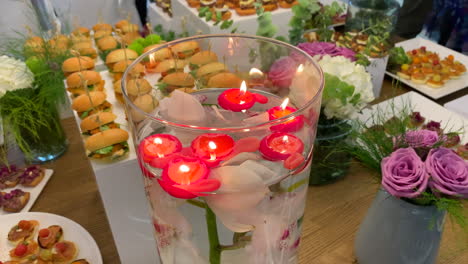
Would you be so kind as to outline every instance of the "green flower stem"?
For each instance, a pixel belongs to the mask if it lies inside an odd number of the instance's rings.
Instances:
[[[288,187],[286,191],[289,192],[291,192],[297,189],[301,186],[308,183],[309,179],[307,178],[308,179],[304,179],[299,181],[295,183],[289,187]]]
[[[211,209],[210,209],[207,205],[205,209],[206,211],[206,216],[205,214],[206,220],[208,235],[208,237],[210,245],[210,254],[209,261],[210,259],[210,264],[220,264],[221,262],[221,247],[219,241],[218,233],[217,229],[216,216]]]
[[[186,200],[186,202],[190,204],[198,207],[201,208],[205,209],[207,207],[206,204],[200,201],[194,200]]]

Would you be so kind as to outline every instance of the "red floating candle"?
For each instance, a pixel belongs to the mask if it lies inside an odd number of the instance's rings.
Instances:
[[[151,135],[147,137],[141,142],[139,146],[140,150],[140,154],[141,154],[145,162],[150,162],[155,159],[159,159],[166,158],[173,154],[180,152],[182,149],[182,145],[179,139],[173,135],[167,134],[154,134],[156,135]]]
[[[191,148],[194,155],[202,159],[209,167],[213,167],[219,164],[220,161],[227,157],[232,153],[235,143],[235,142],[229,135],[223,134],[207,133],[199,136],[192,141]]]
[[[218,103],[222,108],[236,112],[241,112],[239,111],[250,109],[257,102],[264,104],[269,100],[265,96],[253,93],[247,91],[247,87],[245,81],[243,81],[240,88],[235,88],[229,89],[221,93],[218,98]]]
[[[304,145],[302,141],[297,137],[293,135],[285,133],[277,132],[264,137],[261,142],[259,149],[265,159],[276,161],[277,160],[286,160],[290,156],[295,153],[300,153],[304,150]]]
[[[171,159],[163,170],[161,177],[158,181],[162,188],[171,195],[178,198],[189,199],[202,195],[197,192],[206,192],[213,191],[219,188],[220,183],[213,179],[209,180],[207,179],[209,175],[209,170],[204,162],[200,159],[191,157],[178,156]],[[190,190],[192,186],[194,190]]]
[[[299,130],[303,127],[304,119],[302,115],[300,115],[290,120],[278,125],[273,126],[269,129],[276,132],[294,132]],[[289,98],[286,98],[281,105],[272,108],[267,111],[269,116],[269,120],[274,120],[288,115],[298,110],[292,107],[287,106],[289,102]]]

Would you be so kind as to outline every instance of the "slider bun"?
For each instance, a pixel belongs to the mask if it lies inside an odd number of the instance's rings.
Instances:
[[[73,57],[68,59],[63,62],[62,67],[63,72],[67,73],[80,71],[80,63],[81,65],[81,70],[92,69],[93,69],[95,65],[93,59],[89,57],[84,56],[80,56],[79,59],[77,57]]]
[[[96,24],[92,27],[93,31],[97,32],[98,31],[112,31],[112,26],[110,24],[104,23],[98,23]]]
[[[242,80],[236,75],[232,73],[226,72],[222,72],[224,73],[219,73],[211,77],[208,82],[207,87],[210,88],[239,88],[242,82]]]
[[[172,54],[169,48],[164,48],[162,49],[161,49],[152,53],[153,59],[156,61],[161,61],[172,57]],[[144,52],[146,52],[156,47],[162,45],[160,44],[156,44],[149,46],[144,49]]]
[[[66,83],[68,88],[81,87],[85,86],[83,82],[87,81],[86,83],[87,85],[91,85],[99,83],[102,79],[99,73],[95,71],[82,71],[80,72],[75,72],[70,75],[66,78]]]
[[[114,91],[117,93],[122,94],[122,91],[121,80],[118,80],[114,82],[113,85]]]
[[[180,60],[168,59],[169,60],[164,60],[159,63],[155,69],[155,72],[160,73],[168,71],[171,69],[183,69],[187,64],[188,63],[184,60]]]
[[[129,45],[135,40],[141,37],[138,32],[129,32],[122,35],[121,38],[124,44]]]
[[[119,28],[123,33],[138,32],[138,25],[134,24],[126,24],[128,25],[123,25],[123,26]]]
[[[217,54],[211,51],[201,51],[192,56],[189,60],[189,63],[197,65],[204,65],[213,62],[217,62],[218,60]]]
[[[162,82],[171,85],[183,87],[193,86],[195,82],[193,77],[190,74],[182,72],[177,72],[169,74],[162,79]]]
[[[112,31],[110,30],[98,30],[100,31],[95,31],[94,35],[94,39],[96,40],[106,36],[110,36],[112,35]]]
[[[143,53],[144,53],[154,48],[156,48],[163,45],[164,44],[154,44],[150,45],[146,47],[143,49]]]
[[[109,36],[111,35],[100,38],[97,42],[97,44],[98,48],[104,51],[107,50],[109,50],[117,48],[118,43],[116,39],[112,36]]]
[[[129,136],[128,132],[122,129],[118,128],[113,128],[115,129],[109,129],[95,134],[87,138],[85,145],[86,149],[92,152],[105,147],[113,145],[119,143],[124,142],[128,140]]]
[[[136,96],[143,95],[148,93],[152,90],[152,86],[151,85],[146,79],[142,78],[137,78],[139,79],[130,79],[127,81],[126,90],[128,95],[132,96]]]
[[[218,62],[214,62],[201,66],[197,71],[196,76],[200,78],[201,77],[214,73],[224,71],[228,70],[227,69],[226,65],[222,63]]]
[[[134,62],[131,60],[122,60],[124,61],[120,61],[114,64],[113,68],[113,72],[116,73],[121,72],[123,73],[130,64]],[[140,63],[138,63],[132,68],[131,73],[133,75],[135,75],[145,72],[145,67]]]
[[[171,46],[171,50],[172,50],[174,54],[178,54],[177,53],[191,50],[195,50],[195,49],[199,48],[199,46],[198,42],[194,41],[185,41],[187,42],[182,42]]]
[[[89,36],[90,32],[91,31],[87,28],[83,27],[78,27],[71,33],[74,35],[80,35]]]
[[[122,20],[118,21],[115,25],[115,28],[121,29],[123,26],[130,24],[131,23],[127,20]]]
[[[89,57],[94,59],[95,58],[97,57],[97,52],[94,48],[90,47],[91,48],[83,48],[78,50],[78,51],[80,55]]]
[[[106,64],[119,62],[120,61],[127,59],[132,60],[132,59],[136,59],[138,56],[138,54],[134,51],[130,49],[116,49],[108,54],[106,58]]]
[[[26,51],[33,52],[43,52],[44,50],[45,41],[40,37],[36,36],[30,38],[25,41],[24,48]]]
[[[88,110],[92,108],[93,106],[97,106],[103,103],[106,99],[106,94],[103,92],[97,91],[93,91],[95,92],[89,92],[89,97],[88,94],[83,94],[75,98],[72,103],[72,107],[75,111],[79,112],[83,112]]]
[[[93,46],[91,42],[87,41],[83,42],[79,42],[75,43],[72,45],[72,49],[81,50],[79,49],[89,48],[93,48]]]
[[[73,43],[84,42],[88,41],[89,43],[91,40],[88,36],[82,35],[70,35],[70,38]]]
[[[83,132],[95,129],[102,125],[104,125],[113,122],[117,117],[116,115],[110,112],[99,112],[97,113],[89,116],[82,120],[81,124],[80,122],[80,127]]]
[[[147,113],[149,113],[155,109],[159,104],[159,103],[154,97],[149,94],[145,94],[138,97],[133,101],[134,105],[136,106],[143,111]],[[136,110],[132,110],[131,113],[133,121],[138,122],[143,120],[144,119],[144,115]]]

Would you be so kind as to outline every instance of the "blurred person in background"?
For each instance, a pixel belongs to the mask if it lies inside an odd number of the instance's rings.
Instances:
[[[138,13],[142,27],[142,31],[140,33],[144,38],[149,32],[147,15],[148,11],[148,1],[146,0],[135,0],[135,6],[138,12]]]
[[[399,11],[398,19],[396,24],[394,33],[400,37],[406,39],[410,39],[415,37],[422,31],[424,24],[432,10],[433,4],[433,0],[404,0],[402,5]]]

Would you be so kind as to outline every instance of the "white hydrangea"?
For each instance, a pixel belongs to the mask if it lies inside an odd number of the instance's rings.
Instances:
[[[13,91],[19,89],[31,87],[34,79],[34,76],[25,63],[19,60],[3,55],[4,56],[0,56],[0,98],[8,91]]]
[[[326,100],[322,100],[323,111],[327,118],[349,119],[355,117],[359,111],[363,109],[368,103],[374,100],[374,99],[371,77],[362,65],[357,64],[342,56],[333,57],[326,55],[321,58],[318,62],[324,72],[336,76],[342,81],[354,86],[355,88],[353,96],[348,98],[346,104],[344,104],[338,99],[334,98],[330,98]],[[355,104],[350,103],[351,98],[356,94],[360,94],[360,100]]]

